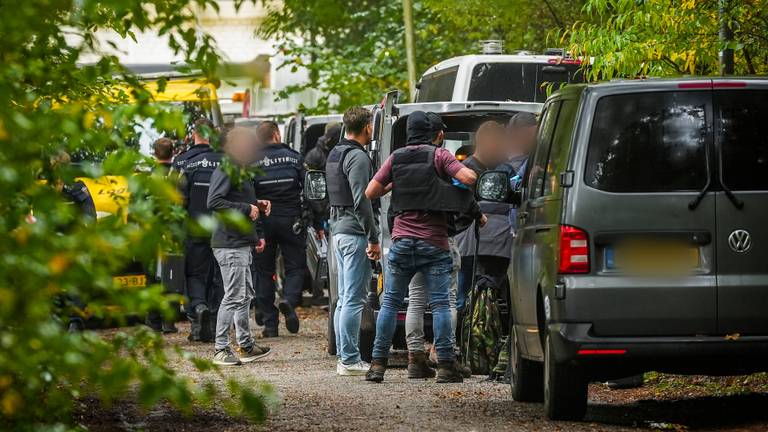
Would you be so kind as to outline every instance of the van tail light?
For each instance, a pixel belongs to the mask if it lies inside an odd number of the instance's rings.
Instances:
[[[564,274],[575,274],[588,273],[590,269],[589,255],[590,257],[588,236],[585,231],[575,227],[562,225],[560,228],[560,248],[559,273]]]
[[[624,349],[581,349],[577,351],[577,355],[585,356],[596,355],[625,355],[628,351]]]

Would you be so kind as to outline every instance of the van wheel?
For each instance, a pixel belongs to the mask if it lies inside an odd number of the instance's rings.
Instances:
[[[586,413],[588,389],[588,384],[581,369],[578,367],[557,363],[554,356],[551,338],[548,333],[545,337],[544,388],[544,407],[547,418],[551,420],[582,420]]]
[[[516,333],[512,327],[510,334],[509,353],[510,375],[511,392],[513,400],[521,402],[541,402],[543,399],[543,368],[541,363],[529,360],[522,357]]]
[[[333,355],[337,354],[336,340],[335,336],[334,319],[335,312],[336,306],[335,302],[329,297],[329,309],[327,331],[327,350],[328,354]]]

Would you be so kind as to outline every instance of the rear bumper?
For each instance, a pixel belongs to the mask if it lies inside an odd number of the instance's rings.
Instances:
[[[711,336],[649,337],[595,337],[590,333],[591,323],[556,323],[549,326],[548,331],[553,344],[555,357],[558,362],[579,364],[586,367],[592,377],[600,377],[608,379],[652,370],[665,372],[687,374],[726,375],[749,373],[768,370],[768,336],[747,336],[737,337]]]

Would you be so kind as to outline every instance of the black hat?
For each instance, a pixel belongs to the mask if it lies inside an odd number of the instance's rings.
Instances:
[[[413,112],[408,116],[406,128],[407,140],[407,145],[431,144],[433,136],[433,127],[431,121],[426,112],[417,110]]]
[[[447,127],[444,123],[441,117],[437,114],[433,112],[427,112],[427,117],[430,121],[433,133],[436,133],[440,131],[444,131]]]

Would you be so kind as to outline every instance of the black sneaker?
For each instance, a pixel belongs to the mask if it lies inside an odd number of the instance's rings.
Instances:
[[[439,362],[438,367],[436,381],[438,383],[463,383],[463,377],[461,371],[461,367],[458,362],[455,358],[454,360],[447,362]]]
[[[241,362],[246,363],[254,361],[261,358],[265,357],[271,353],[271,349],[268,347],[262,347],[254,344],[249,347],[240,347],[237,349],[237,353]]]
[[[199,341],[204,342],[213,342],[213,335],[211,331],[211,327],[210,312],[206,304],[199,304],[194,309],[196,322],[197,321],[200,327],[199,336]]]
[[[276,328],[265,328],[262,332],[262,337],[265,338],[277,338],[278,336],[278,329]]]
[[[161,327],[162,333],[166,334],[173,333],[178,333],[178,329],[173,322],[168,322],[164,320],[163,321]]]
[[[379,383],[383,381],[387,365],[387,359],[378,359],[374,358],[371,363],[371,367],[365,376],[365,380],[367,381]]]
[[[280,311],[284,316],[285,320],[285,325],[289,332],[294,334],[298,332],[300,324],[299,319],[294,308],[290,304],[285,301],[281,301],[278,306]]]
[[[230,347],[226,347],[226,348],[216,351],[213,358],[213,363],[218,365],[227,366],[234,366],[242,364],[241,360],[235,354]]]

